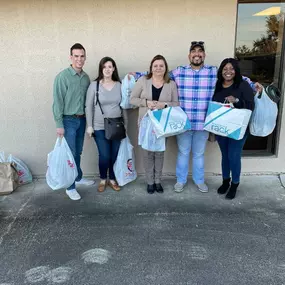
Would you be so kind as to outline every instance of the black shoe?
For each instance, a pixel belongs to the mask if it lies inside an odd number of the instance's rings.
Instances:
[[[231,179],[229,177],[228,179],[224,179],[222,185],[218,188],[217,193],[220,194],[225,194],[229,188],[230,187],[230,183]]]
[[[160,183],[156,183],[158,184],[155,184],[155,188],[156,192],[161,193],[165,192],[164,191],[162,185]]]
[[[230,200],[235,198],[237,189],[239,185],[239,183],[235,184],[236,183],[231,183],[231,186],[225,198],[227,199],[231,199]]]
[[[154,184],[150,185],[148,183],[147,187],[147,191],[149,194],[153,194],[155,191],[155,185]]]

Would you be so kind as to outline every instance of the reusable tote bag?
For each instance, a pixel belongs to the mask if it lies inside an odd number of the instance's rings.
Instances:
[[[209,104],[205,122],[204,126],[204,130],[208,131],[217,135],[231,138],[237,140],[239,140],[243,138],[249,122],[251,115],[252,111],[245,109],[239,109],[235,108],[230,104],[225,104],[217,102],[211,101]]]
[[[192,128],[191,127],[190,122],[185,112],[178,105],[177,107],[170,107],[153,111],[149,110],[148,113],[150,119],[153,125],[154,130],[157,138],[164,137],[174,136],[182,133]]]

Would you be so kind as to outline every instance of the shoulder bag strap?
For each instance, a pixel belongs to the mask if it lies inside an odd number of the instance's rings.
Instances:
[[[97,81],[96,90],[96,101],[95,105],[97,105],[98,102],[100,109],[102,113],[103,116],[104,114],[104,113],[102,109],[101,104],[99,100],[99,80]]]

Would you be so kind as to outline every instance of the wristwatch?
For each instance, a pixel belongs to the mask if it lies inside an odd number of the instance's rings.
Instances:
[[[166,102],[164,108],[167,108],[168,106],[168,104]]]

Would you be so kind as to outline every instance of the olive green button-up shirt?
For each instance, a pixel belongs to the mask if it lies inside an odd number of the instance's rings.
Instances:
[[[79,74],[70,66],[61,72],[57,75],[54,82],[53,93],[54,100],[53,105],[53,113],[57,128],[63,128],[63,115],[80,115],[85,114],[85,102],[87,90],[90,84],[90,80],[88,75],[83,71]]]

